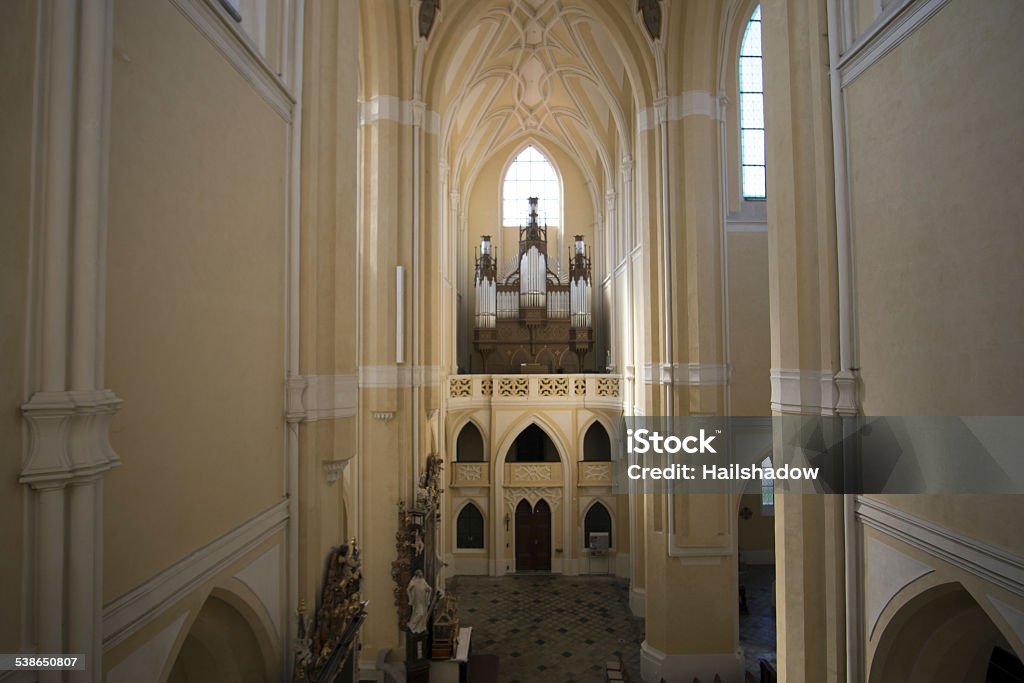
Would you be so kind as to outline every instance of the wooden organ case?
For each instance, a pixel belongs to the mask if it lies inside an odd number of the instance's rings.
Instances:
[[[591,313],[592,265],[590,253],[581,235],[577,235],[570,251],[567,278],[551,269],[548,252],[548,229],[538,224],[537,198],[530,198],[529,225],[519,228],[519,249],[515,269],[504,275],[499,275],[497,258],[489,235],[484,235],[475,262],[475,290],[476,296],[473,344],[482,361],[482,371],[486,373],[510,373],[523,372],[546,373],[561,372],[574,373],[594,370],[593,363],[594,338]]]

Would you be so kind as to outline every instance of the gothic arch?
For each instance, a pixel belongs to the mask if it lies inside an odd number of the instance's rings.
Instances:
[[[595,506],[600,505],[607,512],[610,522],[609,530],[611,542],[610,549],[614,550],[616,547],[616,542],[620,540],[616,522],[615,505],[601,497],[596,497],[583,508],[580,520],[580,527],[583,538],[584,547],[587,547],[586,528],[586,521],[588,516]]]
[[[578,455],[577,460],[581,462],[584,460],[585,438],[590,429],[596,424],[600,425],[604,430],[608,437],[611,452],[614,453],[615,444],[618,436],[616,431],[612,422],[602,415],[597,414],[593,414],[581,423],[581,427],[577,431]]]
[[[457,508],[452,516],[452,534],[455,541],[452,545],[453,552],[485,552],[489,550],[487,528],[489,520],[489,516],[483,507],[476,501],[472,499],[465,499]],[[473,507],[481,517],[483,522],[482,527],[483,531],[482,548],[463,548],[458,545],[458,537],[459,521],[463,513],[469,507]]]
[[[452,462],[459,462],[459,456],[458,443],[464,429],[468,426],[472,425],[476,430],[480,436],[482,444],[483,456],[482,462],[489,462],[490,456],[488,433],[472,415],[468,415],[458,421],[451,431],[450,447],[449,452],[453,454]]]
[[[247,683],[258,681],[269,683],[279,678],[281,667],[281,654],[277,646],[279,639],[266,609],[252,591],[236,579],[228,579],[213,587],[182,627],[164,667],[164,675],[161,680],[171,683],[215,683],[222,681],[238,680]]]
[[[919,581],[910,584],[894,597],[886,607],[878,624],[882,631],[873,635],[875,646],[870,662],[868,683],[922,683],[935,680],[984,680],[989,660],[994,647],[999,646],[1020,656],[1020,642],[1002,629],[986,608],[987,597],[977,600],[965,586],[957,581],[933,583]]]
[[[556,498],[537,488],[531,505],[536,505],[537,500],[543,499],[551,509],[553,542],[557,515],[561,511],[562,547],[572,540],[573,516],[571,491],[573,486],[571,465],[568,451],[560,431],[541,415],[527,414],[505,430],[503,438],[494,451],[497,455],[493,466],[491,499],[492,513],[490,517],[490,537],[493,541],[490,546],[491,575],[503,576],[509,567],[514,566],[514,556],[509,560],[503,557],[506,541],[514,538],[512,531],[504,528],[505,513],[514,516],[515,507],[523,499],[530,499],[526,496],[516,496],[513,506],[508,510],[505,496],[504,473],[506,458],[513,442],[526,427],[535,425],[543,431],[554,444],[562,469],[562,485]],[[552,557],[552,572],[576,574],[576,568],[568,558],[569,553],[563,553],[561,558]]]

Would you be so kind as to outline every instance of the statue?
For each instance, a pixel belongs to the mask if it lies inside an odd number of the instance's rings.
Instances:
[[[408,620],[408,627],[411,633],[418,634],[426,632],[430,604],[433,590],[424,578],[422,570],[417,569],[409,583],[406,590],[411,608],[411,614]]]

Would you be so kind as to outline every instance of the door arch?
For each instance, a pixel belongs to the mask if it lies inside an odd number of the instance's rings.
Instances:
[[[515,512],[515,571],[551,571],[551,526],[552,522],[551,507],[542,497],[533,505],[525,498],[518,503]]]

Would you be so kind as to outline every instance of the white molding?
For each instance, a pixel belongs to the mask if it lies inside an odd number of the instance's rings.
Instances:
[[[700,386],[714,386],[730,384],[731,368],[728,364],[693,363],[681,364],[675,364],[673,371],[673,383],[677,385]]]
[[[771,410],[783,414],[809,414],[832,415],[838,398],[838,392],[832,372],[795,369],[771,368],[770,372],[771,390]]]
[[[165,627],[156,635],[135,649],[108,672],[105,680],[109,683],[135,683],[139,681],[158,681],[175,644],[178,635],[189,614],[185,612]]]
[[[1024,558],[987,544],[956,531],[941,527],[872,498],[859,497],[857,503],[857,517],[864,525],[916,548],[947,563],[994,584],[1016,595],[1024,597]]]
[[[279,638],[283,637],[282,622],[282,603],[281,584],[282,574],[281,557],[282,551],[281,544],[275,544],[235,574],[235,577],[249,587],[258,598],[267,612],[274,627],[276,634]]]
[[[144,583],[103,607],[103,647],[106,652],[123,641],[167,609],[180,601],[278,530],[283,529],[288,519],[288,501],[282,501],[204,546],[152,577]]]
[[[904,0],[900,3],[892,5],[860,36],[840,56],[837,66],[840,75],[841,87],[845,88],[887,55],[947,4],[951,0]]]
[[[866,564],[868,569],[866,579],[865,611],[867,618],[867,637],[871,637],[882,613],[893,597],[912,582],[935,571],[933,567],[910,556],[876,538],[868,538],[865,549]]]
[[[727,220],[725,225],[727,233],[754,233],[752,234],[762,233],[767,234],[768,230],[768,225],[766,221],[746,220]]]
[[[358,402],[358,375],[352,374],[296,376],[287,380],[287,403],[286,416],[289,422],[306,422],[355,416],[357,412]]]
[[[267,62],[242,27],[227,15],[216,0],[171,0],[172,4],[216,47],[227,60],[285,121],[290,122],[297,99],[282,79]]]
[[[642,618],[646,616],[646,601],[647,597],[645,588],[636,588],[631,585],[629,591],[629,607],[631,612],[634,617]]]
[[[363,388],[400,388],[418,386],[438,386],[441,382],[441,375],[440,366],[377,365],[373,366],[358,366],[358,387]]]
[[[369,125],[378,121],[383,120],[396,122],[402,125],[414,125],[421,122],[424,131],[430,134],[438,135],[440,128],[440,117],[438,112],[425,109],[423,103],[410,100],[400,100],[397,96],[381,95],[359,103],[359,126]]]
[[[643,383],[648,384],[686,386],[717,386],[730,384],[731,379],[731,367],[726,364],[702,363],[677,363],[672,365],[660,363],[643,363]]]
[[[988,598],[998,612],[1003,618],[1020,641],[1024,643],[1024,613],[1012,606],[993,596],[989,595]]]
[[[659,121],[659,116],[664,115],[666,122],[675,122],[691,116],[702,116],[717,120],[721,120],[721,115],[718,98],[710,92],[701,90],[685,91],[680,95],[665,97],[661,108],[657,105],[638,110],[637,119],[638,132],[643,132],[654,127]]]

